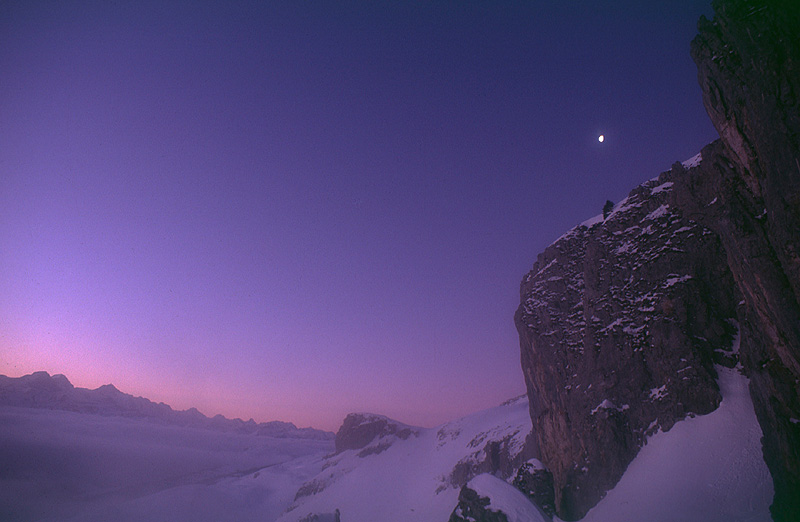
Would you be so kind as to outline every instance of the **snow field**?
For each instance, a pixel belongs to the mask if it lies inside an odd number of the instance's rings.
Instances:
[[[769,510],[773,495],[772,480],[762,456],[760,440],[762,433],[757,421],[748,389],[748,380],[735,369],[717,367],[723,400],[719,408],[710,414],[686,419],[675,424],[669,432],[659,432],[650,437],[616,486],[582,521],[589,522],[637,521],[654,520],[661,522],[771,522]]]

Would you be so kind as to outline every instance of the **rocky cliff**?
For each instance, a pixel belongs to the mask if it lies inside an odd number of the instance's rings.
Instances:
[[[528,389],[534,436],[543,462],[553,474],[559,516],[568,520],[579,519],[616,483],[649,434],[661,428],[665,430],[688,415],[710,413],[720,402],[713,362],[723,362],[737,332],[734,320],[739,297],[727,266],[719,261],[725,255],[718,237],[700,224],[684,217],[672,202],[675,181],[669,172],[636,188],[604,221],[601,216],[573,229],[543,252],[521,285],[522,303],[515,316],[522,347],[522,364]]]
[[[774,519],[796,520],[800,511],[800,398],[800,181],[799,38],[798,8],[776,3],[729,0],[715,3],[715,20],[702,20],[692,48],[707,109],[721,137],[697,156],[633,190],[605,219],[601,215],[571,230],[542,253],[521,284],[521,303],[515,318],[520,337],[522,364],[528,390],[536,454],[553,474],[557,514],[568,521],[581,518],[618,480],[649,434],[660,428],[666,430],[686,416],[714,411],[720,400],[714,364],[733,364],[739,359],[751,380],[751,393],[764,434],[764,455],[775,481]],[[735,336],[740,336],[741,354],[731,353]]]
[[[800,520],[800,323],[800,36],[800,4],[796,2],[763,2],[727,1],[714,3],[716,14],[714,21],[701,20],[698,37],[692,42],[692,54],[697,64],[705,107],[721,137],[721,143],[709,150],[709,160],[703,170],[681,175],[684,211],[719,235],[727,254],[726,259],[744,301],[738,313],[742,329],[742,361],[751,380],[751,393],[763,432],[764,456],[774,478],[775,498],[772,510],[774,520]],[[716,205],[705,206],[716,197]]]
[[[418,435],[420,428],[411,427],[380,415],[365,413],[352,413],[347,416],[336,434],[335,442],[336,454],[352,449],[360,449],[364,448],[376,439],[392,436],[404,440],[413,435]],[[388,442],[370,450],[374,453],[379,452],[380,448],[384,449],[388,448]]]

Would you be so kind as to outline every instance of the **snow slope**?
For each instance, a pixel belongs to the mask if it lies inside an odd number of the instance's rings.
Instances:
[[[773,494],[772,479],[762,457],[760,439],[762,435],[748,391],[748,379],[733,369],[717,367],[723,400],[718,409],[707,415],[690,418],[678,423],[668,432],[660,432],[651,436],[614,489],[583,518],[585,522],[656,520],[660,522],[766,522],[771,521],[769,510]]]
[[[404,439],[395,433],[377,437],[365,447],[334,453],[334,441],[281,437],[157,423],[147,419],[0,405],[0,521],[64,521],[68,522],[165,520],[202,522],[219,520],[296,522],[311,514],[333,514],[339,508],[342,522],[446,521],[457,504],[459,484],[466,483],[491,499],[491,508],[506,511],[513,520],[537,520],[538,510],[529,511],[523,496],[500,478],[483,474],[488,460],[519,456],[531,425],[525,396],[432,429],[413,428],[419,432]],[[715,412],[678,422],[670,431],[653,434],[615,488],[583,519],[588,522],[646,521],[669,522],[768,522],[773,485],[761,455],[760,430],[747,389],[747,379],[734,370],[718,368],[723,401]]]
[[[632,463],[619,483],[583,520],[587,522],[649,521],[668,522],[770,522],[769,508],[773,493],[771,478],[762,457],[760,442],[761,433],[747,388],[748,380],[736,370],[718,367],[723,402],[715,412],[678,422],[669,432],[654,433]],[[396,521],[405,520],[446,521],[457,503],[458,489],[447,482],[446,478],[461,458],[488,438],[498,440],[515,431],[514,441],[521,445],[530,426],[526,400],[521,400],[446,424],[438,429],[422,430],[419,437],[396,441],[381,454],[359,458],[356,451],[348,451],[329,459],[323,472],[314,479],[322,491],[300,499],[280,521],[295,522],[311,513],[327,513],[339,507],[343,522]],[[486,473],[470,479],[470,487],[491,500],[490,509],[504,511],[510,520],[533,521],[542,516],[536,509],[525,504],[525,497],[505,481]]]
[[[497,407],[468,416],[432,429],[419,429],[419,434],[404,440],[393,437],[374,440],[365,450],[348,450],[327,459],[322,472],[310,482],[317,493],[300,498],[279,521],[284,522],[295,522],[312,513],[329,513],[339,508],[342,522],[370,522],[378,520],[384,522],[417,520],[424,521],[446,521],[456,505],[460,488],[453,475],[455,469],[457,477],[466,472],[464,482],[472,477],[468,474],[475,464],[486,458],[484,447],[491,441],[504,442],[512,456],[522,451],[525,438],[531,429],[527,398],[521,397]],[[379,453],[370,453],[369,448],[383,446],[392,443]]]

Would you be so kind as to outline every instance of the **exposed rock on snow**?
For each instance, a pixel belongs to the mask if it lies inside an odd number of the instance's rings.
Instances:
[[[678,423],[668,432],[659,432],[651,436],[618,483],[584,518],[583,522],[639,521],[654,520],[681,522],[729,522],[733,521],[770,522],[769,507],[773,492],[771,477],[761,456],[760,445],[761,432],[748,391],[748,380],[736,370],[718,367],[719,382],[723,398],[719,408],[710,414],[687,419]]]
[[[397,435],[409,427],[385,417],[369,415],[348,416],[346,434],[351,428],[365,425],[398,426],[380,434],[355,437],[354,447],[326,457],[321,472],[301,486],[294,503],[280,520],[284,522],[297,522],[304,514],[329,512],[338,507],[343,521],[350,522],[381,520],[446,520],[456,504],[460,488],[477,475],[486,472],[510,479],[529,457],[525,442],[531,428],[527,399],[523,396],[491,409],[459,419],[435,428],[414,428],[416,434],[402,438]],[[360,446],[369,437],[370,442]]]
[[[541,462],[536,459],[531,459],[520,467],[513,481],[513,486],[524,494],[550,518],[555,514],[555,502],[552,473],[543,466]]]
[[[548,522],[547,518],[535,507],[527,497],[514,487],[502,480],[490,474],[481,474],[472,479],[468,484],[464,486],[459,494],[459,501],[448,522]]]
[[[344,451],[364,448],[377,438],[381,439],[391,436],[404,440],[413,435],[417,435],[421,429],[406,425],[380,415],[365,413],[354,413],[348,415],[336,434],[335,444],[337,453]],[[361,452],[364,456],[382,451],[389,447],[390,441],[386,441],[381,445],[375,446],[367,452]]]

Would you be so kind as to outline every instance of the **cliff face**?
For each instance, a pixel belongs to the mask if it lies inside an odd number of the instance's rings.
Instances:
[[[649,434],[660,427],[665,430],[690,414],[705,414],[715,409],[720,401],[713,364],[732,364],[738,357],[751,380],[751,393],[764,435],[764,454],[775,483],[774,519],[796,521],[800,510],[800,402],[800,214],[800,38],[800,10],[771,3],[729,0],[715,3],[715,21],[702,20],[692,48],[707,109],[722,138],[704,149],[701,155],[634,189],[604,221],[601,217],[576,227],[542,253],[521,284],[521,303],[515,318],[520,337],[522,364],[528,390],[538,458],[553,472],[557,514],[568,521],[582,517],[618,480]],[[741,346],[740,354],[731,353],[734,346]]]
[[[715,21],[700,20],[699,34],[692,43],[692,56],[696,62],[706,108],[722,139],[706,169],[684,176],[686,212],[718,234],[727,252],[727,261],[745,302],[739,317],[743,326],[742,359],[751,381],[751,393],[762,428],[765,459],[772,473],[776,492],[772,511],[774,520],[800,520],[800,348],[800,37],[800,4],[793,2],[758,2],[730,1],[715,3]],[[716,196],[718,204],[710,211],[703,204]]]
[[[670,172],[635,189],[607,218],[577,226],[543,252],[521,286],[522,303],[515,316],[522,347],[522,364],[529,393],[530,409],[541,460],[553,472],[558,515],[567,520],[579,519],[616,483],[648,435],[661,428],[665,430],[688,415],[712,412],[721,401],[712,363],[725,359],[716,352],[731,349],[735,334],[736,304],[739,300],[730,271],[718,260],[725,257],[718,237],[703,226],[682,216],[672,203],[674,182]]]

